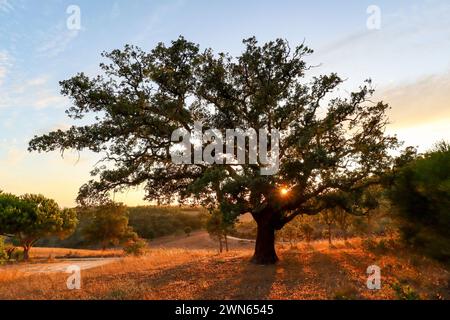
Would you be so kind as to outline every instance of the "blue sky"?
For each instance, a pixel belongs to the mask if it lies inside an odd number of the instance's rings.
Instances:
[[[394,1],[361,0],[345,1],[194,1],[95,0],[87,1],[44,0],[0,0],[0,189],[15,193],[40,192],[57,199],[63,205],[73,205],[78,187],[89,178],[89,170],[97,158],[92,154],[69,154],[63,159],[56,153],[44,155],[28,154],[26,150],[27,142],[32,136],[57,128],[64,128],[71,124],[63,113],[70,103],[59,95],[58,82],[82,71],[92,75],[97,72],[101,52],[121,47],[128,42],[149,50],[159,41],[167,42],[182,35],[206,48],[237,54],[242,50],[241,39],[255,35],[261,42],[280,37],[287,39],[294,45],[303,41],[316,51],[309,59],[310,64],[321,65],[310,74],[335,71],[347,80],[341,92],[353,89],[368,77],[372,78],[378,90],[377,97],[392,104],[392,125],[388,128],[408,143],[425,149],[438,139],[450,139],[450,108],[448,103],[450,84],[450,2],[443,0],[413,1],[402,0]],[[78,5],[81,11],[81,30],[69,30],[66,26],[68,5]],[[379,6],[381,15],[380,30],[369,30],[365,24],[369,16],[366,9],[371,5]],[[140,192],[132,192],[121,199],[130,204],[140,203]]]

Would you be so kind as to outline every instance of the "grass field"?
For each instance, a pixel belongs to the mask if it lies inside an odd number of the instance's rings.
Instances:
[[[336,241],[331,249],[326,242],[315,242],[311,244],[300,243],[293,247],[286,245],[277,247],[281,262],[273,266],[257,266],[248,262],[252,254],[252,244],[239,241],[230,241],[231,252],[219,255],[213,241],[203,232],[198,232],[189,237],[169,237],[152,242],[148,254],[139,258],[128,257],[97,268],[82,271],[82,290],[68,290],[66,286],[67,273],[39,274],[24,274],[14,268],[0,269],[0,299],[416,299],[449,299],[449,271],[443,266],[433,261],[400,250],[386,249],[382,253],[364,249],[361,239],[352,239],[348,241]],[[371,265],[377,265],[381,268],[382,290],[368,290],[366,284],[367,279],[366,268]],[[34,254],[44,253],[38,249]]]
[[[123,256],[123,251],[119,249],[115,250],[107,250],[103,251],[99,250],[73,249],[57,248],[33,248],[30,253],[30,258],[33,260],[49,259],[49,260],[57,258],[80,258],[109,257]]]

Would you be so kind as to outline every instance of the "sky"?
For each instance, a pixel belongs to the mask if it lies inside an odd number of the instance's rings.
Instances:
[[[311,75],[336,72],[346,80],[340,91],[344,94],[355,89],[367,78],[371,78],[377,91],[376,98],[391,104],[389,133],[395,134],[408,145],[416,146],[423,152],[439,140],[450,140],[450,2],[446,0],[388,0],[306,1],[220,0],[214,1],[198,0],[152,1],[140,0],[0,0],[0,190],[17,194],[40,193],[56,200],[63,206],[73,206],[79,187],[90,179],[89,173],[99,156],[87,152],[79,153],[68,152],[62,158],[60,153],[39,154],[27,152],[28,141],[34,136],[54,130],[67,128],[73,124],[64,113],[71,103],[60,95],[58,82],[83,71],[89,75],[97,75],[102,52],[133,44],[150,51],[158,42],[169,42],[180,35],[207,48],[236,55],[243,51],[242,39],[255,35],[260,43],[282,37],[294,45],[304,42],[315,51],[306,61],[315,67]],[[144,204],[141,190],[132,190],[126,194],[116,195],[116,199],[130,205]],[[73,7],[79,10],[80,28],[73,28]]]

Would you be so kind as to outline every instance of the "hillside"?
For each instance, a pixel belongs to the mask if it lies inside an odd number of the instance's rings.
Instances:
[[[35,274],[24,274],[20,271],[3,268],[0,274],[0,299],[409,299],[413,298],[430,299],[449,299],[449,271],[438,263],[397,249],[378,245],[369,250],[361,239],[355,238],[347,242],[336,241],[332,249],[325,242],[319,241],[311,244],[299,243],[293,248],[287,245],[279,245],[278,250],[281,261],[273,266],[257,266],[248,262],[252,254],[253,243],[234,240],[230,240],[231,252],[219,255],[215,244],[205,232],[197,232],[189,237],[166,237],[153,241],[147,255],[141,258],[126,258],[82,272],[82,290],[71,291],[66,288],[67,273]],[[381,268],[382,282],[381,290],[368,290],[366,286],[367,276],[366,271],[367,267],[375,264]]]

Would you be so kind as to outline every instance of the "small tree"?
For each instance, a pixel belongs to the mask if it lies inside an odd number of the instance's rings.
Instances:
[[[314,229],[309,223],[305,223],[300,226],[300,227],[302,234],[306,242],[308,243],[311,241],[312,235],[314,231]]]
[[[222,217],[219,211],[214,211],[211,215],[210,219],[207,222],[207,223],[206,227],[208,232],[213,239],[217,239],[219,243],[219,251],[221,254],[223,250],[222,237]]]
[[[326,232],[328,240],[330,247],[332,244],[332,235],[331,230],[333,226],[336,222],[335,215],[335,213],[333,209],[326,209],[328,210],[324,210],[320,215],[320,219],[322,223],[326,224],[327,228],[327,232]]]
[[[223,252],[223,244],[227,252],[229,250],[228,245],[228,234],[230,234],[234,226],[234,222],[226,219],[226,215],[221,213],[219,210],[214,210],[211,215],[211,216],[206,225],[207,230],[210,235],[213,239],[217,239],[219,243],[219,253]]]
[[[335,210],[335,221],[336,223],[342,231],[344,235],[344,239],[347,240],[348,234],[348,230],[350,226],[351,222],[351,218],[350,216],[346,211],[341,208],[337,207]]]
[[[9,194],[1,194],[0,195],[0,233],[9,237],[17,241],[24,251],[24,260],[28,260],[30,250],[39,239],[50,236],[58,236],[62,239],[70,235],[74,230],[78,222],[76,212],[70,209],[60,209],[57,203],[53,200],[45,198],[43,195],[35,195],[29,194],[19,197]]]
[[[118,245],[132,239],[136,239],[137,235],[128,224],[128,214],[127,207],[122,204],[120,204],[109,202],[96,207],[90,208],[90,214],[92,215],[90,223],[86,226],[83,232],[88,241],[93,244],[100,243],[103,250],[110,245]]]

